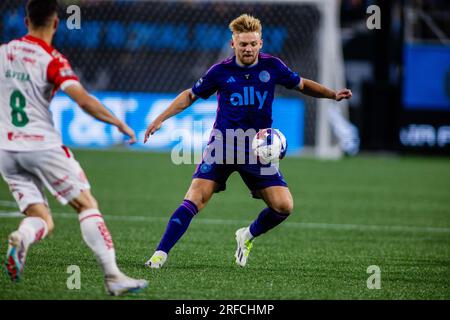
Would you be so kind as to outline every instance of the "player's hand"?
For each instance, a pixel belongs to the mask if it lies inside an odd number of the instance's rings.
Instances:
[[[352,97],[352,93],[351,90],[347,89],[341,89],[343,90],[339,90],[336,94],[335,100],[337,101],[341,101],[343,99],[350,99]]]
[[[145,144],[149,138],[149,136],[154,134],[155,132],[161,128],[163,122],[155,120],[149,125],[145,133],[144,142]]]
[[[136,135],[133,129],[132,130],[129,126],[122,122],[122,123],[119,124],[118,128],[120,132],[130,137],[130,139],[126,142],[130,145],[131,145],[137,142]]]

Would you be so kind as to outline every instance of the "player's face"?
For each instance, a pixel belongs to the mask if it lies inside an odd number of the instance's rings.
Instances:
[[[257,61],[259,52],[262,47],[263,42],[259,33],[255,32],[249,32],[245,33],[234,34],[232,40],[231,44],[236,56],[238,63],[245,65],[251,65]]]

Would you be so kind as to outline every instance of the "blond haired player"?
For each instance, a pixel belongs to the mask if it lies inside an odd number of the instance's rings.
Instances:
[[[49,109],[50,102],[57,89],[65,91],[84,111],[101,121],[114,125],[123,133],[131,137],[129,143],[135,143],[135,132],[113,115],[96,99],[87,93],[72,70],[68,60],[50,45],[59,23],[57,15],[58,5],[56,0],[30,0],[27,4],[27,12],[26,23],[29,33],[22,38],[10,42],[0,47],[0,173],[8,185],[20,209],[26,216],[22,221],[18,229],[9,235],[9,244],[5,262],[6,271],[13,281],[19,280],[22,274],[27,253],[30,245],[41,240],[53,230],[54,225],[44,192],[44,186],[63,204],[69,204],[78,212],[82,236],[97,258],[105,277],[105,285],[108,292],[113,295],[137,291],[147,286],[147,281],[129,278],[120,271],[116,263],[114,246],[95,199],[90,192],[90,186],[82,169],[71,151],[62,144],[60,135],[54,127]]]
[[[250,226],[241,228],[235,232],[237,247],[235,254],[235,262],[240,266],[245,267],[255,238],[261,236],[286,220],[293,210],[293,200],[286,182],[280,171],[270,175],[262,174],[263,165],[249,163],[229,162],[225,153],[219,161],[210,161],[211,149],[214,149],[214,140],[221,141],[228,131],[243,130],[251,130],[255,132],[272,126],[272,105],[277,84],[313,97],[339,100],[351,98],[352,94],[349,89],[343,89],[336,92],[318,83],[301,77],[290,69],[279,58],[260,52],[263,46],[261,21],[247,14],[243,14],[232,21],[229,26],[232,33],[231,46],[234,51],[234,56],[212,66],[198,81],[193,87],[182,92],[147,128],[144,142],[162,126],[164,121],[193,104],[198,98],[207,99],[213,94],[217,92],[218,106],[214,130],[201,163],[196,168],[191,185],[182,203],[171,216],[165,232],[153,255],[145,264],[151,268],[161,268],[166,262],[169,252],[186,231],[193,217],[206,206],[214,193],[225,190],[227,180],[232,173],[237,171],[255,198],[262,199],[267,205]],[[236,146],[224,146],[224,150],[232,150],[236,155]],[[250,146],[246,145],[245,152],[250,154]]]

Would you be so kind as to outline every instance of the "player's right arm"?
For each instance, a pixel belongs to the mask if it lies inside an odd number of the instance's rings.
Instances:
[[[161,128],[163,122],[173,116],[181,112],[190,106],[199,98],[195,95],[190,88],[180,93],[175,99],[169,106],[166,110],[161,113],[148,127],[145,134],[144,143],[146,143],[150,135],[152,135]]]
[[[88,93],[80,83],[76,83],[71,85],[63,90],[86,112],[95,118],[103,122],[111,124],[117,127],[120,132],[129,136],[130,137],[129,144],[133,144],[137,141],[136,139],[135,132],[127,125],[122,121],[115,116],[106,108],[102,105],[98,99]]]
[[[185,90],[179,94],[166,110],[161,113],[147,128],[144,139],[144,143],[146,143],[150,135],[153,135],[156,131],[160,129],[164,121],[173,116],[181,112],[193,104],[198,98],[207,99],[214,93],[217,91],[218,87],[216,79],[218,71],[218,65],[214,65],[201,77],[191,89]]]
[[[129,144],[132,144],[136,142],[135,132],[122,121],[116,117],[95,98],[88,93],[80,83],[78,78],[74,73],[67,59],[58,53],[47,66],[47,78],[48,82],[54,85],[54,91],[61,89],[67,94],[86,112],[95,118],[103,122],[111,124],[117,127],[119,131],[129,136],[130,137]]]

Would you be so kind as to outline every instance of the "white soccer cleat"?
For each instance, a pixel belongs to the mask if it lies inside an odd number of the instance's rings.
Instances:
[[[245,235],[248,235],[248,227],[238,229],[235,234],[236,236],[237,248],[235,254],[235,258],[236,258],[235,262],[240,266],[243,267],[246,265],[248,257],[252,248],[253,244],[251,240]]]
[[[135,293],[139,292],[144,289],[148,286],[148,282],[143,279],[134,279],[122,274],[119,275],[115,276],[108,277],[110,276],[105,277],[105,286],[108,293],[114,296],[118,296],[127,293]]]
[[[28,249],[24,244],[22,239],[23,235],[18,231],[15,231],[9,235],[8,243],[8,248],[6,258],[4,264],[5,270],[7,274],[11,279],[11,280],[16,282],[20,280],[23,272],[26,257],[27,249]]]
[[[148,268],[158,269],[162,267],[165,263],[168,255],[163,251],[156,251],[153,255],[145,264],[145,266],[150,267]]]

